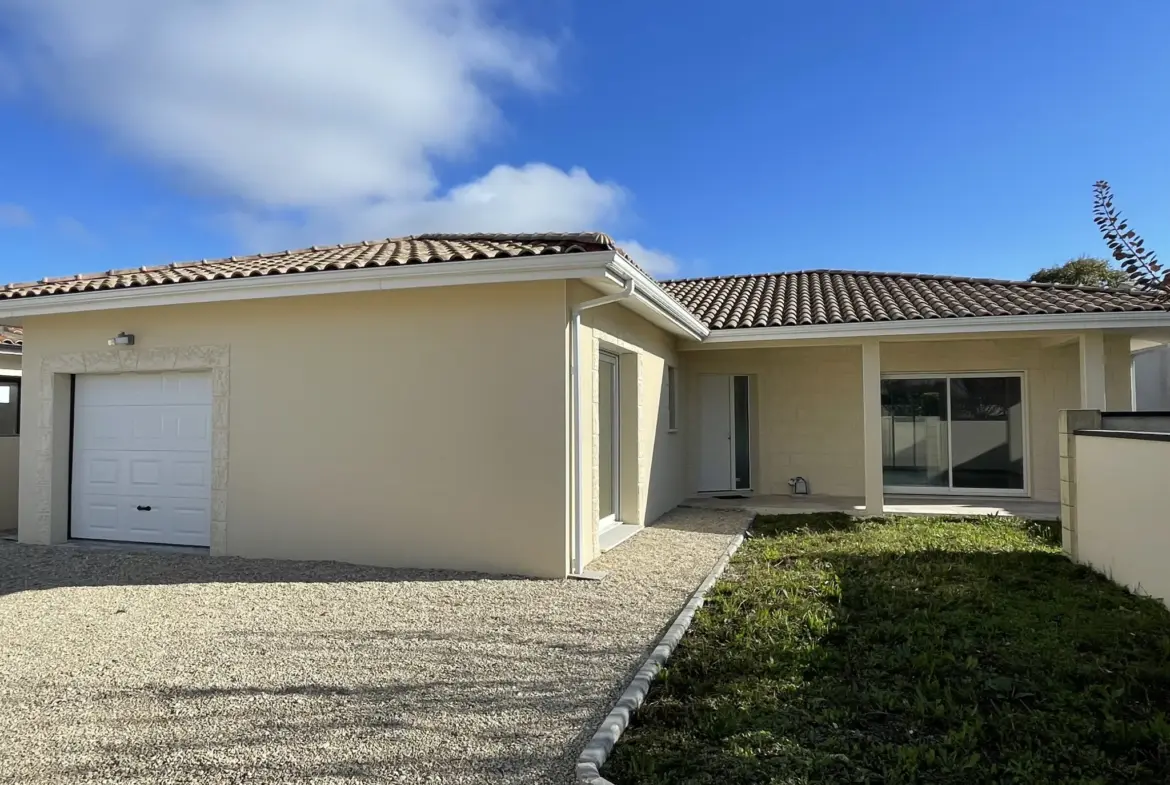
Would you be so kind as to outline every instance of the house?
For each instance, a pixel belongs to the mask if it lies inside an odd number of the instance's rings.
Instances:
[[[1130,408],[1130,341],[1170,333],[1170,312],[1155,298],[1134,292],[932,276],[822,271],[656,282],[602,234],[434,235],[50,279],[0,288],[0,321],[24,327],[25,387],[20,465],[19,540],[47,545],[72,538],[156,542],[209,548],[210,553],[473,570],[556,578],[580,571],[603,549],[696,494],[783,494],[795,476],[805,477],[813,493],[864,497],[867,512],[880,513],[886,491],[1060,499],[1056,413],[1063,408]]]
[[[1134,349],[1133,357],[1133,380],[1135,409],[1141,411],[1170,411],[1170,346],[1162,344],[1144,345]]]
[[[0,532],[9,533],[17,529],[20,411],[22,330],[18,327],[0,325]]]

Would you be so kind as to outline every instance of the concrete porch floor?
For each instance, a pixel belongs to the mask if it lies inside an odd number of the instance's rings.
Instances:
[[[1024,498],[1005,498],[974,496],[914,496],[886,495],[884,510],[887,514],[953,515],[963,516],[1006,515],[1038,520],[1059,520],[1060,504]],[[682,506],[721,509],[744,509],[760,514],[794,514],[814,512],[844,512],[860,515],[864,513],[865,505],[863,497],[759,495],[739,498],[696,497],[685,501]]]

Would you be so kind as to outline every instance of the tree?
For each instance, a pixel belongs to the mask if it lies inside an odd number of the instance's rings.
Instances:
[[[1164,298],[1170,298],[1170,272],[1163,272],[1155,253],[1144,248],[1144,240],[1128,227],[1128,223],[1114,207],[1110,185],[1104,180],[1094,183],[1094,220],[1111,250],[1114,258],[1137,287],[1158,294]]]
[[[1044,268],[1036,272],[1028,279],[1032,282],[1115,288],[1132,284],[1129,278],[1124,271],[1112,267],[1107,259],[1087,256],[1081,256],[1070,260],[1059,266]]]

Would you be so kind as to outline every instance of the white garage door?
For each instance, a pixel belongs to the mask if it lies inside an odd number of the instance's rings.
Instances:
[[[132,373],[111,375],[81,375],[75,378],[71,537],[78,538],[200,546],[210,545],[211,455],[211,385],[209,373]]]

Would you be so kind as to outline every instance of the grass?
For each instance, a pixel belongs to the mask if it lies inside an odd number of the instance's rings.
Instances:
[[[617,785],[748,785],[876,783],[1170,783],[1170,613],[1159,602],[1134,596],[1062,555],[1043,526],[1007,519],[890,518],[859,522],[837,515],[761,517],[659,678],[602,772]]]

